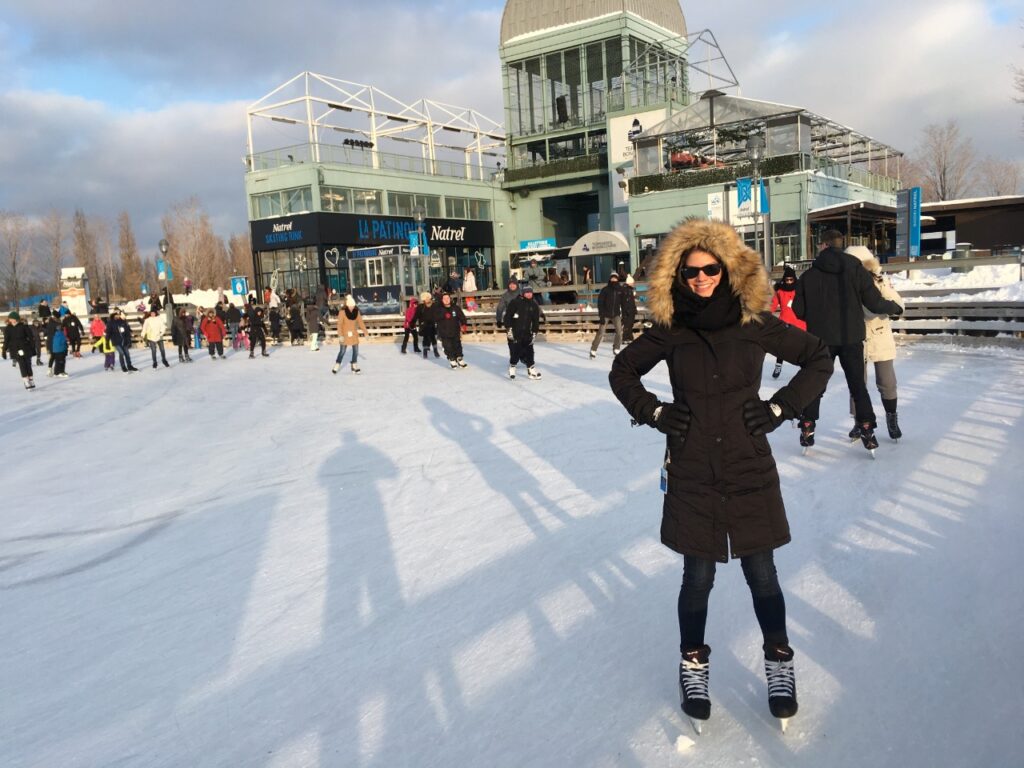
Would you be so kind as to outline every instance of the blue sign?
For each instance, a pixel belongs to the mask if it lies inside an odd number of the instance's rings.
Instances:
[[[752,179],[748,177],[736,179],[737,197],[737,208],[740,213],[752,212],[753,208],[753,190]]]
[[[528,240],[520,241],[520,250],[535,250],[552,249],[556,247],[556,238],[544,238],[546,239]]]
[[[148,295],[149,293],[148,285],[146,282],[142,282],[140,287],[142,295]]]
[[[397,220],[385,218],[362,218],[357,221],[358,240],[371,241],[391,240],[408,241],[410,233],[416,234],[417,224],[410,220]]]
[[[921,191],[920,186],[897,191],[896,222],[896,256],[910,259],[919,257],[921,253]]]
[[[910,257],[915,258],[921,256],[921,204],[922,200],[920,187],[915,187],[910,189],[910,208],[909,235]]]
[[[766,214],[770,214],[770,206],[764,179],[763,176],[760,180],[759,197],[759,208],[761,213]]]
[[[246,296],[248,293],[248,289],[247,278],[244,276],[236,276],[231,278],[231,289],[233,295],[242,296]]]

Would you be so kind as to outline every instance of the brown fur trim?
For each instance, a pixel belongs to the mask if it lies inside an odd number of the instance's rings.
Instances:
[[[742,310],[742,323],[760,322],[760,315],[769,310],[771,303],[770,280],[759,255],[744,244],[737,232],[730,226],[722,222],[696,218],[691,218],[680,224],[662,241],[648,285],[648,306],[656,323],[670,328],[674,311],[672,288],[683,253],[698,248],[712,254],[722,262],[728,272],[733,294],[739,298]]]

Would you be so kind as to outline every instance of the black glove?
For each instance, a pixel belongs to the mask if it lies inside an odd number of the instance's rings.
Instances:
[[[689,430],[691,418],[691,410],[685,402],[659,405],[654,414],[652,425],[661,432],[671,437],[684,438]]]
[[[756,436],[764,435],[774,430],[785,421],[784,411],[781,405],[772,401],[763,401],[754,399],[746,402],[743,407],[743,416],[745,424],[750,434]]]

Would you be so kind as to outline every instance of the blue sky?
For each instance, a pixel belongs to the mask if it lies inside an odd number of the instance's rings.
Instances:
[[[69,0],[0,1],[0,207],[39,217],[52,207],[70,213],[75,207],[112,220],[121,209],[130,212],[142,242],[159,239],[159,217],[174,203],[197,194],[222,236],[246,230],[246,212],[240,158],[245,150],[245,107],[303,70],[374,85],[409,103],[424,97],[475,108],[500,122],[502,117],[497,43],[503,2],[412,2],[385,0],[361,5],[314,0],[285,5],[256,0],[242,6],[187,0],[174,4],[102,0],[78,4]],[[1024,0],[910,0],[900,3],[864,0],[853,8],[800,0],[754,5],[736,0],[682,7],[690,30],[712,29],[748,97],[800,105],[912,153],[924,125],[956,117],[983,155],[1024,161],[1023,108],[1013,103],[1013,65],[1024,68]]]

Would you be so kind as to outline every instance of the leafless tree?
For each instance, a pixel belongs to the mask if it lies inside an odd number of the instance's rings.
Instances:
[[[143,279],[143,269],[129,215],[125,210],[118,215],[118,244],[122,277],[121,285],[123,290],[132,295],[139,290]]]
[[[64,264],[64,242],[66,237],[65,220],[64,214],[54,208],[46,214],[41,223],[41,233],[48,264],[49,277],[56,288],[60,287],[61,270]]]
[[[101,274],[99,268],[96,236],[85,213],[80,209],[76,209],[73,216],[72,229],[72,246],[75,265],[84,268],[89,279],[101,283]]]
[[[957,199],[966,196],[972,187],[976,161],[972,141],[961,135],[960,129],[955,120],[951,119],[943,125],[931,124],[924,128],[924,138],[911,161],[911,168],[916,166],[920,172],[922,191],[924,201],[941,201]]]
[[[253,262],[249,234],[236,234],[229,237],[228,248],[231,275],[243,275],[248,278],[250,285],[253,285]]]
[[[2,248],[4,291],[8,300],[13,302],[14,306],[19,306],[20,302],[27,264],[30,254],[28,239],[28,227],[24,218],[19,214],[0,211],[0,248]]]
[[[1001,160],[987,156],[977,164],[977,186],[980,194],[987,196],[1015,195],[1020,190],[1022,175],[1021,166],[1018,162]]]
[[[226,258],[223,240],[214,234],[208,215],[197,198],[193,197],[174,205],[162,218],[163,231],[169,245],[168,257],[174,267],[176,289],[185,277],[189,277],[196,288],[212,288],[225,286]]]

